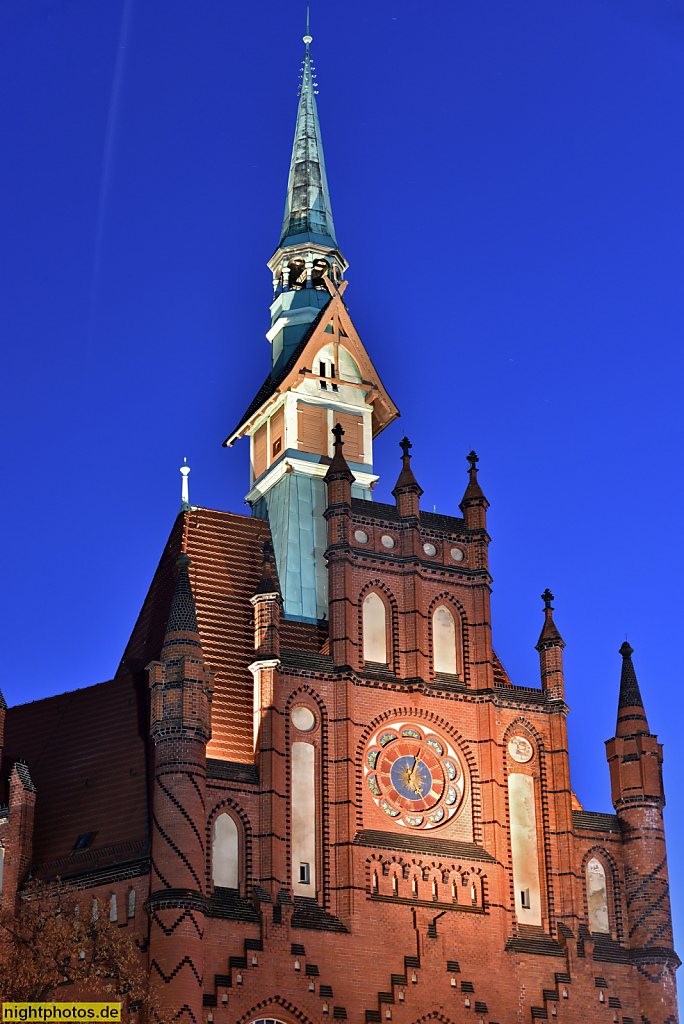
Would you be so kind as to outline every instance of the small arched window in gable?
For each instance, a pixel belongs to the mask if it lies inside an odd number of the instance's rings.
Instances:
[[[432,617],[434,668],[436,674],[458,675],[456,633],[456,626],[453,614],[446,605],[440,605],[435,610]]]
[[[588,910],[589,926],[592,932],[610,933],[608,907],[607,886],[605,870],[603,866],[597,858],[591,857],[586,866],[586,886]]]
[[[239,845],[237,825],[231,815],[224,813],[219,815],[214,824],[212,834],[212,878],[215,886],[233,889],[239,889],[238,860],[238,849]]]
[[[386,609],[384,602],[376,592],[371,592],[363,600],[363,657],[365,662],[371,662],[387,664],[387,632]]]

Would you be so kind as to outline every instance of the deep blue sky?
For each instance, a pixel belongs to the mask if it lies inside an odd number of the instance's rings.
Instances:
[[[665,746],[668,836],[678,934],[684,932],[684,779],[679,702],[682,629],[682,340],[684,336],[684,0],[437,0],[428,6],[402,0],[349,0],[342,6],[313,0],[312,22],[323,138],[338,239],[350,265],[349,310],[402,416],[375,444],[379,500],[387,500],[399,469],[397,440],[409,433],[425,508],[455,514],[465,484],[466,452],[480,453],[481,483],[489,499],[495,647],[515,682],[536,686],[542,589],[551,587],[564,640],[573,786],[588,809],[611,810],[604,742],[614,731],[621,643],[628,634],[650,722]],[[268,369],[269,258],[278,241],[295,114],[304,4],[259,0],[240,5],[226,0],[4,0],[0,8],[0,329],[3,342],[2,463],[6,643],[0,666],[0,687],[11,705],[100,681],[113,675],[179,506],[181,459],[189,458],[192,503],[241,512],[248,485],[247,446],[220,447]]]

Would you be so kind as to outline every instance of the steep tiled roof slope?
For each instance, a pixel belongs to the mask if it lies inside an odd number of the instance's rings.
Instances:
[[[6,718],[1,777],[6,781],[14,761],[21,758],[26,761],[37,792],[34,832],[34,864],[43,865],[41,873],[66,875],[137,857],[146,851],[146,745],[147,727],[146,679],[142,676],[122,675],[108,682],[9,709]],[[87,853],[71,855],[78,836],[87,832],[97,832]]]
[[[180,514],[173,528],[121,663],[120,672],[142,669],[160,655],[176,574],[175,562],[182,549],[191,557],[190,574],[204,656],[209,667],[215,673],[212,718],[212,739],[208,747],[208,755],[213,758],[250,763],[253,759],[252,716],[253,682],[248,667],[254,658],[253,635],[253,610],[250,600],[256,590],[261,574],[263,541],[270,536],[269,524],[265,520],[204,509],[193,509]],[[307,623],[284,622],[281,631],[282,646],[292,649],[317,651],[325,640],[328,631]]]

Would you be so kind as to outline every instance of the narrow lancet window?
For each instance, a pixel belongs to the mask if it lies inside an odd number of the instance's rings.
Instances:
[[[604,867],[597,858],[593,857],[588,862],[586,866],[586,886],[588,909],[589,925],[591,932],[610,933],[609,921],[606,877]]]
[[[372,662],[387,664],[386,609],[384,603],[377,593],[372,592],[365,597],[363,604],[363,656],[365,662]]]
[[[303,742],[293,742],[292,747],[292,838],[293,888],[296,895],[315,897],[316,893],[316,796],[315,773],[315,749],[312,744]]]
[[[534,787],[533,777],[513,772],[508,778],[512,863],[515,894],[515,905],[517,920],[524,924],[541,925],[541,900]]]
[[[239,847],[237,826],[231,815],[223,812],[214,822],[212,834],[212,857],[213,881],[215,886],[233,889],[239,889],[238,861],[239,857]]]

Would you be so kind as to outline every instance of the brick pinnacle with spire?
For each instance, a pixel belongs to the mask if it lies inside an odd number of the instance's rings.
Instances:
[[[547,587],[541,596],[544,603],[544,622],[536,648],[539,653],[542,688],[550,696],[560,700],[564,699],[563,651],[565,644],[553,620],[553,610],[552,602],[555,598]]]
[[[176,561],[178,572],[160,660],[148,666],[150,697],[150,732],[153,775],[152,788],[151,890],[147,905],[150,916],[150,962],[157,965],[158,975],[153,977],[154,1003],[170,1015],[183,1005],[193,1020],[202,1020],[202,986],[197,980],[204,974],[202,937],[207,900],[205,893],[206,853],[203,836],[194,823],[206,821],[206,748],[211,735],[212,678],[204,660],[189,570],[190,558],[184,552]]]
[[[411,467],[411,461],[410,450],[412,446],[406,435],[399,444],[402,451],[402,469],[392,493],[396,500],[398,512],[401,517],[419,517],[419,499],[424,492],[418,483]]]
[[[151,729],[152,735],[179,731],[201,734],[205,742],[211,737],[211,702],[212,696],[211,675],[205,664],[197,620],[196,608],[189,575],[190,557],[183,552],[176,562],[178,572],[161,653],[161,661],[148,666],[152,706]]]
[[[479,484],[477,477],[478,472],[477,465],[479,459],[474,450],[466,457],[469,464],[469,482],[459,506],[463,512],[467,528],[471,530],[480,529],[486,529],[486,510],[489,504]]]
[[[273,549],[270,539],[266,538],[262,549],[263,553],[262,576],[255,593],[250,600],[255,611],[254,618],[254,646],[256,653],[253,668],[260,662],[278,659],[280,651],[279,642],[279,635],[282,605],[282,599],[275,565],[273,559]]]

